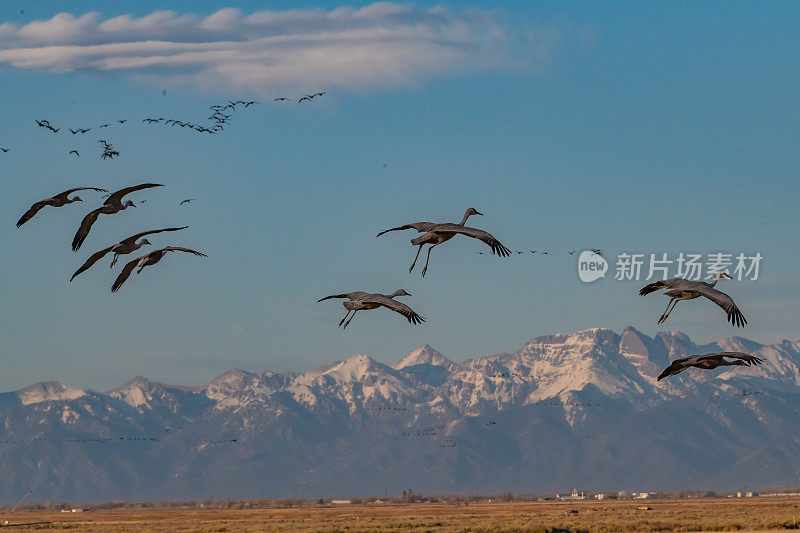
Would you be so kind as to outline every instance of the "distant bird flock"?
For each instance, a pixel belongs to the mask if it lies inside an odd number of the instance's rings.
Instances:
[[[409,242],[418,249],[408,272],[413,271],[424,245],[429,245],[421,275],[425,276],[429,267],[431,250],[459,235],[479,240],[489,247],[488,251],[476,251],[482,255],[490,254],[505,258],[512,255],[533,254],[549,255],[549,251],[509,249],[490,232],[465,225],[471,216],[483,216],[475,208],[468,208],[459,223],[414,222],[384,230],[378,233],[378,237],[390,232],[412,229],[421,234]],[[729,295],[714,288],[720,279],[733,279],[727,272],[718,272],[711,283],[677,278],[668,279],[649,284],[639,291],[642,296],[664,289],[669,289],[664,294],[670,298],[666,309],[657,322],[661,324],[666,321],[678,303],[703,297],[713,302],[725,311],[729,324],[742,328],[748,321]],[[390,295],[358,291],[335,294],[321,298],[318,303],[329,299],[345,299],[346,314],[338,324],[345,330],[358,311],[376,309],[383,307],[402,315],[411,325],[420,325],[426,320],[407,305],[395,299],[411,295],[401,288]],[[247,108],[261,103],[253,100],[229,100],[226,104],[211,106],[210,122],[203,124],[164,117],[149,117],[142,120],[143,124],[186,128],[203,134],[219,134],[230,124],[238,108]],[[162,187],[160,183],[141,183],[111,193],[100,206],[85,215],[72,241],[72,249],[78,252],[101,214],[112,215],[136,206],[133,200],[123,200],[127,195],[148,189]],[[695,355],[676,360],[658,376],[658,380],[677,374],[690,367],[708,370],[723,366],[748,366],[761,364],[764,360],[749,354],[734,352],[722,352],[717,354]],[[130,254],[143,246],[152,244],[145,236],[184,230],[189,226],[142,230],[92,254],[72,276],[70,282],[108,254],[114,254],[109,267],[114,267],[119,256]],[[135,270],[140,274],[145,267],[156,265],[170,252],[181,252],[201,257],[208,257],[200,251],[178,246],[165,246],[127,262],[111,286],[111,292],[118,292]],[[76,187],[36,202],[16,222],[19,229],[46,207],[61,207],[84,200],[79,196],[69,196],[78,191],[109,192],[105,189],[96,187]],[[119,157],[120,153],[109,140],[100,139],[101,159],[110,160]],[[62,130],[44,119],[36,118],[37,126],[52,134],[58,134]],[[304,95],[297,99],[298,103],[310,102],[325,95],[325,90]],[[128,124],[127,118],[98,125],[97,129]],[[71,135],[85,135],[93,128],[66,128]],[[287,97],[277,97],[273,102],[290,102],[295,100]],[[196,198],[185,198],[179,205],[190,205]],[[78,150],[72,149],[67,154],[80,157]],[[605,250],[593,249],[594,254],[602,255]],[[508,372],[493,377],[511,377]],[[0,147],[3,153],[9,152],[10,148]],[[568,250],[568,254],[573,255],[577,250]]]

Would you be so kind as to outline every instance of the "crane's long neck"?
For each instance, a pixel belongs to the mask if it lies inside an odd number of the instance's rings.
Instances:
[[[136,250],[140,248],[146,244],[145,239],[143,239],[133,245],[133,250]]]
[[[68,198],[66,201],[66,203],[70,203],[82,201],[77,197],[73,197],[75,198]]]
[[[398,290],[396,291],[390,295],[389,294],[389,298],[393,298],[402,294],[403,292],[402,290]]]
[[[712,282],[710,284],[712,287],[716,285],[717,283],[721,278],[722,277],[720,273],[716,273],[714,277]]]
[[[459,225],[464,226],[467,221],[469,217],[472,213],[468,210],[467,210],[464,215]]]

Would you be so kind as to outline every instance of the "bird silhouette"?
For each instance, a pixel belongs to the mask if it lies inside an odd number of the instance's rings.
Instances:
[[[129,200],[123,203],[122,198],[127,194],[144,189],[163,186],[162,184],[148,183],[128,187],[117,191],[109,195],[102,206],[92,211],[84,217],[79,228],[74,237],[72,244],[72,250],[78,251],[100,214],[115,214],[130,207],[135,207],[135,203]]]
[[[18,228],[35,216],[40,210],[46,206],[57,207],[62,207],[70,203],[83,201],[78,195],[70,199],[67,195],[80,190],[93,190],[103,192],[108,192],[104,189],[91,187],[79,187],[67,190],[54,196],[40,201],[33,204],[29,210],[25,212],[16,224]]]
[[[722,352],[702,355],[695,355],[675,360],[659,376],[656,380],[660,380],[668,376],[677,374],[685,370],[690,367],[694,367],[707,370],[716,368],[720,366],[745,366],[760,365],[764,360],[756,356],[740,352]]]
[[[113,292],[117,292],[120,288],[130,276],[134,269],[139,265],[138,275],[145,267],[155,265],[165,256],[167,252],[175,252],[179,251],[193,254],[197,256],[207,257],[205,254],[191,249],[179,247],[168,246],[164,248],[150,252],[127,263],[113,284],[111,290]]]

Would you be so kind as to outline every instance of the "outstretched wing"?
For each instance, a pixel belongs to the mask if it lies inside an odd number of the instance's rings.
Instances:
[[[63,192],[53,197],[62,200],[67,200],[68,195],[74,192],[81,190],[93,190],[101,192],[109,192],[105,189],[92,187],[76,187],[78,188],[73,188]],[[73,150],[74,153],[78,151]]]
[[[87,214],[82,221],[80,226],[75,235],[72,244],[72,249],[77,252],[88,235],[91,228],[97,219],[100,213],[100,209],[96,209]]]
[[[122,240],[121,243],[127,244],[131,243],[135,243],[135,241],[144,236],[161,232],[167,232],[176,231],[188,228],[190,226],[183,226],[185,227],[163,228],[165,229],[152,230],[139,233],[128,237]]]
[[[29,210],[25,212],[22,216],[18,221],[16,225],[18,228],[25,223],[35,216],[40,210],[48,204],[48,200],[43,200],[33,204]]]
[[[117,292],[119,289],[129,277],[140,261],[146,258],[150,254],[146,254],[138,258],[132,260],[125,265],[120,273],[114,282],[111,289],[112,292]]]
[[[105,200],[105,204],[110,205],[121,203],[122,198],[129,193],[148,188],[163,186],[162,184],[146,183],[138,185],[125,188],[117,191],[112,194]]]
[[[730,296],[712,287],[705,285],[701,285],[694,290],[718,305],[726,312],[728,322],[737,327],[742,327],[748,322],[745,318]]]
[[[489,246],[494,254],[504,257],[511,255],[511,251],[488,232],[479,229],[458,225],[460,224],[443,224],[436,227],[433,232],[439,234],[460,234],[480,240]]]
[[[188,248],[168,246],[161,249],[160,251],[169,252],[175,251],[179,251],[193,254],[197,256],[208,257],[206,254]],[[160,250],[156,250],[156,252],[158,251]]]
[[[668,376],[677,374],[692,366],[693,363],[696,363],[696,356],[691,356],[693,357],[688,357],[677,359],[671,363],[669,367],[668,367],[658,376],[657,381],[659,381],[664,378]]]
[[[332,295],[322,298],[318,302],[318,303],[325,300],[336,298],[347,298],[353,300],[368,296],[369,296],[369,293],[359,291],[354,292]]]
[[[662,289],[668,288],[672,288],[675,282],[681,280],[681,278],[670,278],[672,279],[663,280],[652,283],[647,285],[640,290],[639,294],[643,296]]]
[[[726,358],[739,359],[744,361],[750,365],[758,365],[763,363],[764,359],[758,357],[750,354],[739,352],[719,352],[721,353],[715,354]]]
[[[375,236],[378,237],[388,232],[395,231],[410,229],[416,229],[418,232],[423,233],[430,231],[435,228],[438,224],[430,222],[417,222],[393,228],[382,231]]]
[[[70,283],[77,275],[87,270],[92,266],[99,260],[109,252],[111,251],[114,245],[112,245],[91,255],[83,265],[74,273],[70,279]]]
[[[425,321],[425,318],[421,317],[408,306],[401,302],[381,295],[376,296],[368,299],[367,302],[372,302],[377,303],[394,311],[406,317],[409,322],[415,325]]]

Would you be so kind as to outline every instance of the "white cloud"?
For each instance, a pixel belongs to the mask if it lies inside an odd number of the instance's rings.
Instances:
[[[380,2],[358,9],[262,11],[246,15],[236,8],[226,8],[206,17],[162,11],[139,18],[125,15],[103,20],[97,12],[76,16],[62,12],[49,20],[32,22],[26,25],[0,24],[0,65],[53,72],[87,71],[142,76],[164,83],[235,88],[260,93],[272,90],[342,87],[358,89],[368,86],[406,84],[432,77],[479,70],[511,68],[510,39],[494,13],[480,10],[452,11],[441,6],[423,9],[405,4]],[[551,55],[550,36],[545,35],[538,48],[525,51],[538,64]]]

